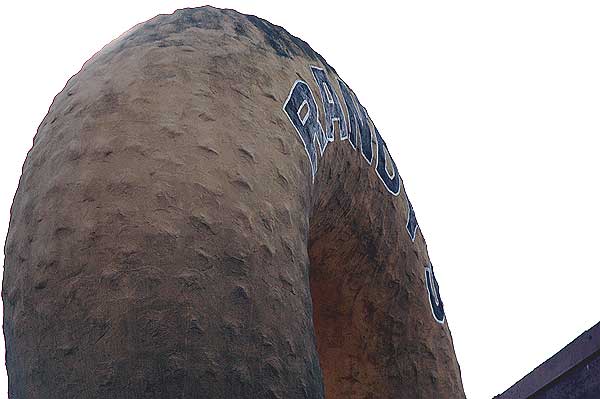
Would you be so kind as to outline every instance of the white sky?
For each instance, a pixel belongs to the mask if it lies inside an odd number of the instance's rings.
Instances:
[[[596,1],[509,0],[497,1],[299,1],[241,1],[214,1],[210,4],[260,16],[304,39],[334,66],[368,110],[389,147],[405,183],[429,248],[453,336],[468,398],[492,398],[600,320],[598,235],[600,226],[599,151],[600,112],[600,4]],[[0,37],[4,38],[0,66],[1,154],[0,234],[5,238],[11,205],[23,162],[34,135],[53,98],[94,52],[136,23],[181,7],[204,5],[187,1],[115,1],[89,2],[56,0],[50,1],[1,3]],[[0,392],[6,392],[6,372],[0,372]]]

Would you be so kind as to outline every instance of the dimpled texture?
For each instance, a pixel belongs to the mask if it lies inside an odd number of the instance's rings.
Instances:
[[[439,324],[432,317],[424,280],[427,250],[420,232],[413,243],[405,230],[407,210],[404,188],[397,197],[387,192],[374,170],[347,141],[332,141],[321,158],[313,184],[310,163],[296,131],[281,108],[295,80],[307,81],[322,112],[322,104],[310,72],[310,65],[324,68],[333,84],[337,72],[303,41],[259,18],[206,6],[158,16],[132,28],[94,55],[55,98],[27,156],[13,204],[6,243],[2,293],[10,399],[89,398],[464,398],[460,375],[447,323]]]

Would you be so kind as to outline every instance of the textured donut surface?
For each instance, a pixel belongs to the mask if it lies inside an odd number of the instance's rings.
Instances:
[[[379,131],[353,91],[322,58],[303,41],[259,18],[204,6],[158,16],[129,30],[93,56],[57,95],[39,127],[27,157],[11,211],[2,291],[10,398],[15,399],[78,398],[464,398],[459,369],[438,286],[416,218],[396,166]]]

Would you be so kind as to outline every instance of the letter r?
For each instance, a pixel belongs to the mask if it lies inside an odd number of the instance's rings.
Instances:
[[[321,156],[323,154],[328,142],[322,127],[319,121],[319,115],[317,106],[313,95],[307,83],[298,79],[294,84],[286,101],[283,106],[284,111],[295,128],[303,144],[311,164],[311,171],[313,182],[317,169],[317,154],[316,147],[319,146]]]

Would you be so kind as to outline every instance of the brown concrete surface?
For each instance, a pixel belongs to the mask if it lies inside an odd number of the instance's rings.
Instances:
[[[201,7],[158,16],[129,30],[93,56],[57,95],[38,130],[24,166],[12,209],[7,239],[2,292],[10,395],[11,399],[84,398],[464,398],[462,384],[448,324],[434,321],[425,284],[426,245],[419,230],[413,243],[405,228],[408,212],[404,189],[396,196],[390,194],[360,153],[338,138],[327,146],[313,184],[306,151],[282,107],[296,79],[309,83],[319,106],[323,106],[309,66],[324,67],[332,83],[337,73],[305,43],[268,22],[230,10]]]

